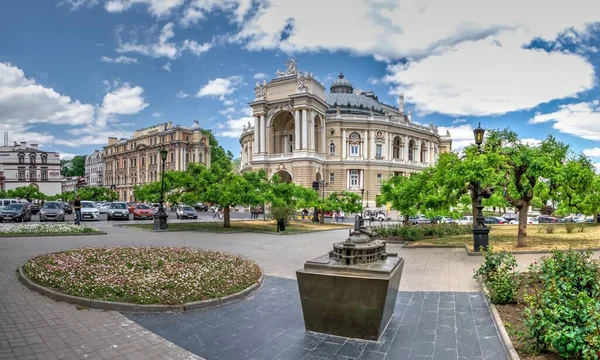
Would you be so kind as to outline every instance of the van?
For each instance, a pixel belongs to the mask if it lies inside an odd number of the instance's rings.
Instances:
[[[8,205],[12,203],[16,203],[20,202],[16,199],[0,199],[0,207],[2,207]]]

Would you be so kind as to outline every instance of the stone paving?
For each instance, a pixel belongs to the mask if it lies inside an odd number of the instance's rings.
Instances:
[[[454,292],[400,292],[397,299],[395,313],[378,342],[349,339],[305,331],[296,280],[273,277],[267,277],[263,286],[257,293],[239,302],[221,307],[179,314],[125,314],[130,318],[151,331],[184,348],[209,360],[326,360],[379,359],[383,360],[424,359],[451,360],[455,359],[484,360],[505,360],[506,356],[482,293]]]
[[[80,236],[20,238],[0,238],[0,359],[168,359],[199,358],[192,354],[135,324],[119,313],[95,310],[78,310],[75,306],[54,301],[29,290],[19,283],[15,274],[16,268],[30,258],[40,254],[91,245],[156,245],[189,246],[228,251],[240,254],[256,261],[267,275],[295,280],[295,271],[303,266],[304,261],[325,253],[330,250],[332,242],[343,239],[348,235],[345,230],[296,235],[236,234],[218,234],[179,232],[175,233],[154,233],[122,228],[102,228],[109,234],[100,236]],[[432,291],[471,292],[478,291],[477,285],[471,278],[473,270],[478,267],[482,257],[468,257],[462,249],[403,249],[394,245],[387,247],[406,259],[400,291]],[[518,255],[518,260],[521,267],[537,259],[540,255]]]

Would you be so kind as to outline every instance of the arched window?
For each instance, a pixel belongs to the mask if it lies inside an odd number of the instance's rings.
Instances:
[[[350,135],[350,139],[353,140],[359,140],[360,138],[360,134],[356,132],[352,132]]]
[[[408,159],[409,161],[413,161],[414,159],[414,151],[415,145],[413,140],[410,140],[409,142],[408,155]]]
[[[421,145],[421,151],[420,158],[420,162],[423,163],[427,162],[427,145],[423,142]]]
[[[30,162],[31,164],[35,164],[36,162],[36,155],[35,153],[31,153],[29,156],[30,158]]]
[[[334,154],[335,156],[335,145],[332,141],[332,143],[330,143],[329,148],[329,154],[333,156]]]
[[[393,143],[393,159],[400,159],[401,155],[401,141],[399,137],[395,137]]]
[[[19,164],[23,164],[25,160],[25,155],[23,153],[19,153],[18,156],[18,162]]]
[[[41,162],[42,164],[46,164],[47,162],[47,154],[43,153],[41,156]]]

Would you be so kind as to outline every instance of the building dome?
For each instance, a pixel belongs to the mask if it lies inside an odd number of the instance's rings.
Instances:
[[[352,94],[353,90],[352,84],[346,79],[344,77],[343,73],[340,73],[339,78],[333,82],[330,88],[330,92],[333,93],[341,93]]]

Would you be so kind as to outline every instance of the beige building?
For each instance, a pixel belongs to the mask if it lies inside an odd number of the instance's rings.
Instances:
[[[194,126],[190,129],[178,125],[174,126],[171,122],[157,125],[135,131],[132,138],[126,139],[108,138],[108,145],[104,147],[102,156],[104,164],[104,185],[113,189],[118,193],[120,201],[135,201],[133,191],[135,186],[149,183],[160,180],[161,162],[159,150],[164,146],[168,151],[167,158],[165,164],[165,170],[186,170],[188,163],[200,163],[210,167],[211,150],[209,142],[209,137],[201,133],[198,122],[194,120]]]
[[[335,191],[349,190],[360,194],[364,188],[364,206],[375,206],[382,182],[394,175],[405,175],[420,171],[436,162],[439,152],[451,151],[452,141],[449,134],[439,134],[436,125],[423,126],[412,122],[411,113],[404,110],[404,97],[400,95],[399,108],[380,102],[375,94],[357,89],[341,74],[332,84],[329,93],[310,73],[298,71],[295,60],[288,60],[286,72],[277,70],[277,76],[269,82],[257,83],[255,90],[255,101],[249,103],[253,110],[254,123],[244,127],[240,140],[241,148],[241,171],[263,169],[270,175],[279,174],[283,180],[309,186],[316,180],[326,182],[325,194]]]

